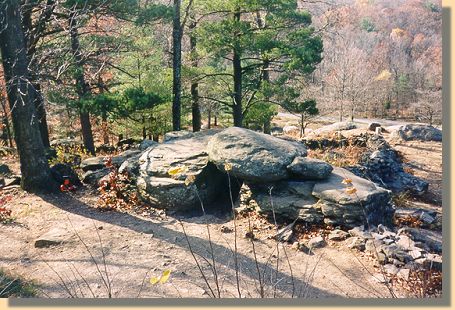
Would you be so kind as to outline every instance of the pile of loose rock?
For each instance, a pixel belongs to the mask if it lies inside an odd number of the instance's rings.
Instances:
[[[404,171],[402,162],[397,151],[392,148],[381,135],[369,135],[366,145],[366,150],[357,166],[353,167],[349,167],[349,170],[359,176],[371,180],[380,186],[390,190],[396,193],[401,192],[408,191],[416,195],[421,195],[427,192],[429,183]]]

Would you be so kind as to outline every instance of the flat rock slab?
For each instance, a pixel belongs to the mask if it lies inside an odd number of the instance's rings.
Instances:
[[[246,129],[235,127],[231,127],[217,134],[209,141],[208,148],[209,160],[215,164],[220,170],[225,171],[225,164],[230,163],[230,174],[238,178],[246,181],[266,183],[286,179],[290,176],[287,167],[295,158],[299,156],[304,157],[307,153],[306,148],[302,143],[288,141],[265,134],[256,132]]]
[[[340,204],[349,204],[363,202],[363,203],[368,202],[376,195],[390,195],[390,192],[378,186],[374,183],[365,179],[359,177],[347,170],[335,166],[330,176],[325,180],[316,183],[313,189],[313,195],[321,199]],[[352,185],[357,191],[350,195],[346,190],[348,186],[342,183],[344,179],[348,179],[352,181]]]
[[[312,194],[319,199],[318,204],[321,208],[324,218],[325,223],[332,225],[344,225],[352,227],[368,223],[372,225],[384,224],[388,225],[391,221],[394,210],[390,201],[391,197],[391,192],[378,186],[374,183],[368,180],[358,177],[347,170],[335,166],[330,176],[326,180],[318,181],[314,186]],[[350,181],[350,184],[342,184],[344,180]]]
[[[41,236],[35,240],[34,245],[37,248],[44,248],[68,242],[74,235],[74,234],[65,229],[61,228],[52,228],[52,229]]]

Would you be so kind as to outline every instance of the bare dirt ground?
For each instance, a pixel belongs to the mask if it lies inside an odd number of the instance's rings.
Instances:
[[[249,223],[247,218],[237,218],[237,239],[234,238],[234,222],[229,214],[186,217],[166,215],[162,212],[155,211],[142,214],[99,210],[94,208],[97,197],[92,191],[82,189],[74,193],[38,196],[26,193],[16,188],[8,192],[15,198],[7,204],[13,212],[14,222],[9,224],[0,224],[0,267],[37,283],[41,297],[131,297],[187,297],[208,298],[213,295],[224,297],[238,297],[234,249],[237,245],[240,293],[242,297],[259,297],[264,286],[264,297],[304,297],[313,298],[336,297],[391,297],[391,289],[397,297],[407,297],[407,292],[400,287],[392,287],[380,283],[381,275],[378,267],[372,259],[357,251],[348,249],[342,242],[331,242],[326,246],[309,254],[296,249],[290,244],[277,244],[272,238],[276,228],[264,219],[255,217]],[[442,144],[434,142],[403,142],[393,145],[402,153],[410,169],[418,176],[430,182],[430,192],[425,201],[412,201],[413,205],[427,207],[441,211],[442,179]],[[60,227],[73,235],[68,241],[60,245],[37,249],[34,245],[35,239],[55,227]],[[167,283],[151,285],[150,277],[158,277],[166,270],[171,270],[171,275]],[[255,237],[254,244],[246,236],[251,223]],[[18,170],[17,160],[11,159],[5,161],[14,170]],[[216,266],[218,282],[210,266]],[[208,237],[206,222],[209,226],[211,243]],[[195,262],[193,254],[198,260],[202,273]]]
[[[10,206],[16,219],[15,223],[1,226],[2,234],[0,263],[3,268],[39,283],[42,295],[52,297],[68,297],[70,292],[76,296],[92,297],[84,282],[88,282],[96,297],[107,297],[110,290],[117,297],[178,297],[210,297],[211,293],[196,265],[190,251],[180,222],[175,217],[157,216],[147,217],[116,212],[101,212],[91,207],[95,202],[93,197],[82,191],[74,195],[69,194],[38,196],[23,193]],[[251,240],[244,237],[249,228],[247,219],[240,219],[237,223],[238,262],[240,273],[241,296],[258,297],[258,269],[265,287],[265,297],[291,297],[294,292],[294,297],[389,297],[386,287],[378,283],[373,276],[377,272],[373,266],[373,262],[363,257],[358,253],[336,244],[317,250],[311,255],[298,251],[287,244],[280,245],[277,252],[276,243],[267,237],[273,235],[275,229],[266,230],[266,223],[255,220],[253,225],[262,231],[261,237],[254,241],[258,263],[256,267]],[[209,222],[214,257],[222,297],[238,297],[233,254],[234,243],[233,220],[208,215],[182,219],[190,244],[213,290],[217,294],[212,272],[207,267],[212,258],[205,222]],[[77,233],[67,243],[47,248],[34,248],[34,241],[37,237],[55,227],[61,227],[70,232]],[[149,282],[150,276],[158,276],[166,269],[173,271],[167,283],[152,286]],[[108,290],[99,273],[105,276],[105,267],[113,288]],[[272,284],[279,280],[275,290]],[[277,269],[276,261],[279,256],[280,260]],[[99,272],[94,261],[99,264]],[[103,258],[101,245],[105,253]]]

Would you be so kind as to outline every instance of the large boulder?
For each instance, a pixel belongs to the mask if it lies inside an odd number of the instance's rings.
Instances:
[[[340,131],[355,129],[358,128],[356,124],[352,122],[337,122],[330,125],[324,126],[313,131],[312,134],[317,135],[325,134]]]
[[[391,132],[391,137],[401,139],[407,141],[415,140],[426,141],[442,141],[442,130],[429,125],[417,124],[409,124],[401,126],[390,128],[393,129]]]
[[[237,127],[231,127],[213,136],[208,145],[208,152],[210,161],[214,163],[220,170],[224,171],[226,162],[230,164],[231,168],[230,174],[240,179],[253,182],[271,182],[289,178],[289,173],[287,166],[298,156],[304,157],[307,153],[304,145],[297,142],[286,141],[272,136]]]
[[[328,224],[352,226],[368,223],[372,225],[384,224],[389,225],[392,220],[394,209],[391,203],[391,192],[378,186],[374,183],[368,180],[358,177],[346,169],[335,167],[329,177],[325,180],[317,182],[314,187],[312,195],[320,199],[318,203],[325,217],[324,221]],[[355,188],[355,192],[347,189],[351,187]],[[352,181],[346,186],[346,180]]]
[[[137,180],[137,186],[140,197],[145,201],[157,207],[173,210],[201,209],[201,201],[205,204],[211,203],[223,193],[228,193],[227,176],[221,172],[212,164],[208,162],[207,146],[208,140],[214,132],[205,131],[193,135],[189,138],[173,139],[167,142],[148,149],[143,153],[140,159],[139,174]],[[185,184],[187,176],[194,176],[194,182]]]
[[[329,164],[321,160],[311,158],[301,157],[296,157],[291,164],[287,166],[288,170],[294,175],[302,179],[324,179],[328,177],[334,168]]]
[[[256,202],[259,213],[271,216],[275,215],[278,219],[288,219],[293,220],[297,218],[310,223],[316,223],[324,221],[320,206],[316,205],[317,199],[312,196],[313,187],[315,183],[310,181],[291,181],[287,180],[269,184],[248,184],[251,191],[251,197]]]

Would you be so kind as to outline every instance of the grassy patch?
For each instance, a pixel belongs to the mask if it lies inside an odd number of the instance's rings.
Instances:
[[[25,280],[7,273],[4,269],[0,269],[0,298],[17,297],[35,297],[37,292],[35,286],[31,283]]]

